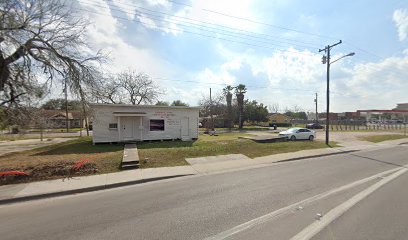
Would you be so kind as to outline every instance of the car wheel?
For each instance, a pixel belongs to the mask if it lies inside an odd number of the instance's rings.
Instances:
[[[314,136],[312,135],[310,135],[309,138],[310,141],[313,141],[314,140]]]
[[[296,139],[296,138],[293,134],[290,138],[291,141],[295,141]]]

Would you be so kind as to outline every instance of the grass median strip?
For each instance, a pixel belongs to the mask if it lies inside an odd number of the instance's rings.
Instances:
[[[397,134],[385,134],[383,135],[377,135],[367,136],[363,136],[357,137],[361,140],[367,141],[375,143],[377,143],[390,140],[394,140],[406,138],[408,139],[408,136]]]
[[[327,147],[323,141],[299,141],[291,142],[293,141],[274,143],[257,143],[251,140],[245,139],[237,139],[241,136],[247,136],[246,134],[232,133],[226,133],[219,136],[200,135],[199,139],[194,142],[147,142],[138,144],[138,150],[141,161],[141,167],[145,168],[171,166],[188,165],[184,158],[186,158],[232,154],[243,154],[251,158],[281,153],[292,152],[303,150],[312,149],[325,148]],[[331,146],[336,146],[336,144],[332,142]],[[149,159],[146,163],[142,160]]]
[[[30,175],[27,177],[10,182],[6,181],[0,181],[0,184],[44,180],[70,177],[74,176],[106,173],[120,171],[119,167],[123,154],[123,144],[108,144],[92,145],[92,141],[90,137],[83,137],[69,141],[22,152],[8,154],[0,157],[0,172],[15,171],[21,171]],[[249,136],[249,134],[241,133],[225,133],[218,136],[200,135],[198,140],[189,142],[177,141],[167,141],[145,142],[137,143],[138,150],[141,161],[141,168],[166,167],[188,165],[184,158],[233,154],[243,154],[251,158],[281,153],[291,152],[309,149],[315,149],[328,147],[321,141],[303,141],[271,143],[257,143],[251,140],[238,138],[244,136]],[[72,169],[77,165],[86,166],[72,173]],[[144,162],[145,158],[149,160]]]

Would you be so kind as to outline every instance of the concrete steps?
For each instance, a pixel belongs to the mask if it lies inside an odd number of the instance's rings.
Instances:
[[[123,156],[121,164],[121,169],[130,169],[139,168],[140,164],[139,159],[139,157],[136,144],[126,144],[125,143]]]
[[[126,163],[122,162],[121,165],[121,169],[132,169],[139,168],[140,164],[139,165],[139,161],[131,161],[129,162],[124,162]]]

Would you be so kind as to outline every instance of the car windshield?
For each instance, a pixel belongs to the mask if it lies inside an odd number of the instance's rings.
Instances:
[[[298,128],[291,128],[286,131],[288,132],[295,132],[299,130]]]

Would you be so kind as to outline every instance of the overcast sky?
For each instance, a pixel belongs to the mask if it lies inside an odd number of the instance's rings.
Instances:
[[[322,53],[318,49],[342,40],[341,44],[332,49],[332,60],[354,51],[355,56],[342,59],[331,66],[331,109],[336,112],[353,111],[360,109],[389,109],[395,107],[396,103],[408,102],[408,1],[360,0],[348,1],[256,0],[199,0],[195,1],[175,0],[78,0],[79,4],[77,9],[91,20],[88,36],[90,47],[108,52],[112,61],[104,68],[115,72],[130,68],[148,73],[167,92],[159,100],[172,101],[178,99],[196,106],[200,97],[209,94],[210,86],[215,94],[228,84],[233,85],[244,84],[248,87],[247,98],[269,105],[278,103],[281,110],[298,106],[305,111],[314,111],[314,94],[319,93],[319,111],[325,110],[326,67],[321,62]]]

